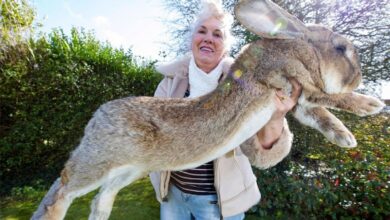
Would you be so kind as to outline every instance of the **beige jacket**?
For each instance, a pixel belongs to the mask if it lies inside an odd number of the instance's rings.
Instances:
[[[259,168],[264,169],[273,166],[282,160],[290,151],[292,140],[292,135],[289,129],[286,120],[282,135],[270,150],[266,150],[261,147],[256,136],[248,140],[234,150],[215,160],[214,161],[215,187],[217,192],[221,213],[223,217],[232,216],[246,211],[254,205],[259,202],[261,196],[256,182],[256,178],[252,171],[251,164]],[[190,57],[186,56],[172,63],[165,65],[157,66],[157,70],[166,77],[160,83],[155,93],[155,97],[174,97],[179,98],[183,97],[188,87],[188,68]],[[156,172],[150,174],[151,181],[156,192],[157,198],[160,202],[165,201],[168,191],[170,176],[170,171]],[[227,73],[234,60],[230,58],[224,58],[223,74]]]

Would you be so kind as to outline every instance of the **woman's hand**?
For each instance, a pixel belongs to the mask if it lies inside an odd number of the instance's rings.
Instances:
[[[290,111],[297,103],[302,91],[302,87],[297,80],[293,78],[289,78],[289,81],[292,86],[291,96],[287,96],[284,92],[280,90],[276,91],[276,96],[275,100],[276,110],[273,115],[272,114],[271,120],[275,119],[284,118],[288,111]]]
[[[278,140],[283,131],[284,118],[288,111],[289,111],[297,104],[299,96],[300,96],[302,91],[302,87],[297,80],[293,78],[289,78],[289,82],[291,83],[292,87],[291,95],[289,97],[280,90],[276,91],[275,102],[276,109],[271,118],[269,122],[257,133],[260,143],[263,148],[267,149],[271,148],[274,143]]]

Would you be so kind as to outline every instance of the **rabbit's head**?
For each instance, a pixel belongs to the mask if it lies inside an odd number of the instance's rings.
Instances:
[[[356,88],[361,82],[361,72],[358,54],[352,43],[347,39],[325,27],[317,25],[306,26],[302,22],[274,3],[268,0],[240,0],[235,8],[235,14],[240,23],[254,33],[263,38],[272,39],[297,39],[304,40],[315,49],[319,63],[322,85],[318,85],[324,92],[329,94],[350,92]]]

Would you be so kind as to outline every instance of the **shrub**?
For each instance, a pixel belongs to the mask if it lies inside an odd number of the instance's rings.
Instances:
[[[17,60],[4,60],[0,69],[0,165],[0,187],[2,193],[8,192],[10,187],[25,184],[40,178],[52,180],[58,174],[70,152],[77,144],[83,133],[83,129],[93,113],[100,105],[109,100],[132,95],[151,95],[161,78],[154,70],[151,62],[143,66],[138,65],[130,50],[126,52],[121,49],[114,49],[108,44],[104,44],[96,40],[92,34],[72,29],[70,37],[66,36],[62,30],[55,30],[48,36],[44,36],[30,42],[32,52]]]
[[[343,149],[325,141],[321,134],[303,127],[290,117],[290,126],[295,136],[292,152],[289,158],[277,166],[268,170],[261,171],[257,169],[258,182],[262,195],[262,199],[258,206],[254,207],[255,215],[272,219],[285,219],[289,218],[298,219],[382,219],[390,218],[390,194],[389,190],[390,176],[390,140],[388,131],[389,125],[389,114],[384,113],[378,116],[362,118],[348,114],[337,114],[353,132],[358,142],[358,147],[354,149]]]

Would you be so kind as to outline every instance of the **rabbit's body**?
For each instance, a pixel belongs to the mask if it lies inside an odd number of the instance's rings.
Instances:
[[[94,201],[93,209],[90,218],[94,219],[100,216],[108,217],[103,213],[108,213],[106,206],[111,208],[113,200],[112,194],[128,184],[152,171],[173,170],[180,170],[198,166],[223,155],[235,148],[252,136],[267,122],[275,109],[272,99],[275,94],[265,85],[257,85],[250,90],[233,80],[230,84],[221,84],[214,92],[196,99],[185,99],[138,97],[132,97],[115,100],[102,105],[95,113],[85,129],[85,134],[80,144],[72,154],[61,173],[61,178],[54,183],[55,193],[49,193],[32,219],[61,219],[72,200],[101,186],[101,192]]]
[[[266,38],[248,45],[241,53],[232,66],[226,79],[210,94],[194,99],[184,99],[141,97],[123,98],[106,103],[98,109],[86,127],[84,137],[65,165],[60,178],[55,182],[39,206],[32,219],[62,219],[73,199],[100,187],[100,191],[93,202],[90,219],[108,219],[117,192],[128,184],[152,171],[169,170],[179,170],[194,167],[224,155],[251,137],[266,124],[276,109],[274,101],[276,89],[290,90],[289,77],[296,78],[302,85],[303,91],[295,110],[294,115],[299,121],[320,131],[331,141],[341,146],[348,147],[356,146],[355,138],[341,122],[325,108],[341,109],[360,115],[375,114],[383,108],[383,104],[375,98],[351,92],[359,85],[361,78],[360,66],[356,51],[349,41],[325,28],[317,26],[307,28],[271,2],[267,1],[241,0],[236,8],[236,14],[241,22],[257,34]],[[256,17],[265,8],[268,15],[275,13],[287,20],[287,28],[292,27],[279,35],[270,34],[268,16],[265,21]],[[246,152],[254,152],[254,149],[242,149]]]
[[[258,88],[256,92],[250,91],[237,84],[231,84],[228,90],[223,84],[214,93],[195,99],[184,99],[141,97],[132,97],[115,100],[102,105],[95,113],[85,129],[85,134],[79,146],[74,152],[65,166],[65,170],[71,170],[78,164],[89,164],[90,168],[102,165],[101,170],[128,165],[143,167],[145,172],[160,170],[178,170],[185,169],[200,165],[226,153],[239,145],[259,130],[269,119],[270,115],[274,110],[271,100],[272,96],[268,88],[262,89]],[[85,155],[92,155],[86,158]]]

